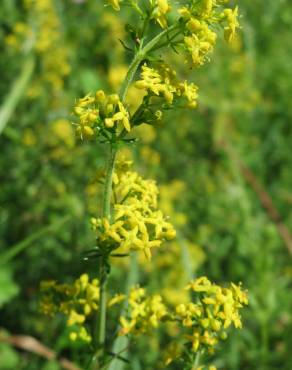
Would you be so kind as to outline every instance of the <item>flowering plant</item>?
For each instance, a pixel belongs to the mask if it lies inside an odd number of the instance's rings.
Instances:
[[[247,295],[240,285],[231,284],[228,289],[212,283],[205,277],[193,280],[185,288],[189,293],[187,302],[170,305],[160,294],[148,295],[145,289],[139,286],[133,286],[127,294],[116,294],[111,299],[107,299],[107,284],[114,258],[127,258],[132,251],[142,251],[147,259],[151,259],[153,249],[162,247],[164,241],[175,238],[176,232],[171,222],[159,208],[158,201],[159,192],[155,181],[144,179],[131,169],[131,163],[118,157],[119,149],[136,141],[135,128],[141,125],[155,126],[163,118],[166,111],[181,109],[193,109],[197,107],[198,87],[192,82],[179,78],[178,73],[161,57],[165,51],[179,52],[186,67],[198,68],[208,61],[216,43],[217,33],[222,29],[226,40],[231,43],[238,27],[238,8],[228,8],[228,0],[185,0],[182,5],[166,0],[108,0],[107,4],[117,11],[122,11],[122,7],[131,7],[136,23],[126,25],[131,46],[122,41],[124,48],[133,54],[133,58],[119,92],[110,94],[100,90],[77,100],[74,109],[76,133],[82,140],[90,140],[107,146],[109,153],[105,171],[101,178],[103,186],[103,201],[101,213],[91,219],[96,239],[96,246],[87,252],[87,257],[98,261],[98,277],[91,281],[85,273],[70,286],[49,281],[42,285],[43,295],[42,306],[45,313],[52,314],[60,312],[67,316],[67,324],[70,329],[70,337],[73,341],[82,340],[90,344],[91,359],[88,366],[94,368],[108,368],[117,354],[109,350],[111,343],[108,337],[108,318],[112,307],[122,303],[123,309],[118,319],[120,326],[116,335],[134,337],[149,333],[163,324],[175,326],[176,337],[170,339],[170,344],[175,344],[175,350],[165,359],[165,366],[178,361],[184,369],[202,368],[206,365],[199,358],[213,352],[216,344],[227,337],[227,330],[232,324],[237,328],[241,327],[240,309],[248,303]],[[127,103],[127,94],[131,86],[144,93],[134,110]]]

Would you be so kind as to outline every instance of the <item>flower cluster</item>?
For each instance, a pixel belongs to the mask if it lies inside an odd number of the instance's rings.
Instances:
[[[166,16],[171,10],[171,8],[168,0],[150,0],[148,1],[149,7],[150,18],[156,21],[160,26],[160,27],[165,28],[167,27],[167,21]],[[107,2],[114,10],[118,11],[120,10],[120,6],[123,1],[124,0],[107,0]],[[131,0],[130,4],[139,14],[143,14],[143,10],[139,7],[138,0]]]
[[[120,1],[122,0],[108,0],[106,1],[110,4],[108,5],[111,5],[114,10],[119,11],[120,9]]]
[[[86,325],[91,316],[98,311],[99,307],[100,293],[99,288],[100,288],[98,279],[94,279],[90,280],[88,274],[83,274],[71,284],[59,284],[55,281],[45,281],[41,282],[41,286],[42,298],[40,304],[41,311],[47,315],[52,316],[58,313],[62,313],[66,318],[66,323],[70,330],[69,336],[72,341],[76,341],[78,339],[87,342],[91,342],[92,338]],[[117,294],[108,300],[107,305],[109,308],[122,302],[126,297],[122,294]]]
[[[158,68],[151,68],[145,64],[142,67],[141,80],[137,81],[135,85],[138,88],[142,89],[146,89],[148,95],[163,96],[167,104],[171,105],[175,102],[179,102],[185,99],[187,103],[183,105],[190,108],[195,108],[197,105],[197,93],[198,87],[192,83],[188,85],[187,81],[181,82],[177,80],[176,76],[176,72],[164,63],[159,63]]]
[[[49,0],[35,1],[37,0],[25,0],[25,5],[28,10],[30,15],[34,21],[32,25],[32,30],[35,39],[34,48],[36,52],[40,57],[43,72],[42,77],[45,83],[49,84],[52,88],[54,93],[58,93],[62,87],[64,82],[64,78],[69,74],[70,70],[68,50],[64,45],[62,32],[62,28],[58,14],[53,1]]]
[[[131,130],[129,113],[120,100],[119,96],[117,94],[107,95],[102,90],[96,92],[95,97],[89,94],[82,98],[78,99],[74,107],[74,111],[80,121],[77,124],[77,133],[82,137],[92,137],[95,132],[106,135],[105,130],[117,131],[117,128],[124,129],[128,132]]]
[[[151,18],[155,20],[162,28],[166,28],[167,26],[167,21],[166,16],[171,10],[171,8],[168,0],[149,0],[151,7],[152,7],[151,12]]]
[[[99,244],[121,253],[127,253],[131,250],[142,250],[147,258],[151,258],[151,249],[155,247],[159,247],[164,239],[168,240],[174,238],[176,233],[171,223],[166,220],[163,214],[157,207],[158,189],[154,180],[145,180],[135,172],[127,171],[117,170],[114,175],[114,189],[115,203],[113,209],[113,215],[111,221],[106,218],[92,219],[92,223],[97,233],[97,239]]]
[[[225,339],[227,336],[226,329],[233,324],[235,328],[242,328],[241,318],[239,312],[243,306],[248,304],[247,293],[241,289],[240,285],[238,286],[232,283],[230,288],[224,288],[212,283],[205,277],[200,277],[189,284],[186,288],[194,292],[197,299],[196,303],[191,302],[187,304],[181,304],[176,307],[176,320],[180,321],[183,327],[191,329],[191,334],[187,334],[186,337],[191,344],[194,352],[205,349],[211,352],[220,339]]]
[[[160,295],[146,296],[145,289],[138,286],[131,289],[128,299],[128,317],[120,316],[120,322],[121,326],[120,335],[125,335],[130,333],[135,334],[142,334],[151,331],[151,329],[157,328],[159,323],[167,314],[166,306],[162,303],[162,298]]]
[[[215,32],[210,29],[208,25],[205,21],[200,21],[196,19],[188,18],[191,16],[188,11],[182,10],[182,14],[187,21],[186,28],[189,32],[184,38],[184,44],[186,51],[191,55],[191,61],[194,66],[198,66],[203,65],[209,53],[213,51],[217,36]]]
[[[66,284],[59,284],[55,281],[45,281],[41,283],[41,290],[43,294],[41,302],[41,308],[42,312],[48,315],[53,315],[59,312],[63,314],[67,317],[67,325],[70,329],[70,339],[74,341],[78,339],[89,343],[92,339],[85,326],[86,319],[94,312],[98,310],[99,296],[99,283],[97,279],[90,280],[87,274],[82,274],[72,285]]]
[[[161,295],[152,295],[148,296],[143,288],[137,287],[132,288],[127,299],[128,303],[127,314],[120,317],[120,325],[121,323],[120,335],[126,335],[130,333],[137,335],[153,331],[161,323],[171,323],[175,325],[175,330],[171,332],[178,334],[185,339],[184,345],[188,352],[195,354],[206,350],[212,354],[216,345],[219,341],[227,338],[227,329],[233,324],[235,328],[242,328],[241,318],[239,312],[241,308],[248,304],[247,292],[242,290],[240,285],[231,284],[230,288],[225,288],[210,282],[206,277],[201,277],[192,281],[186,286],[186,290],[191,291],[193,300],[188,299],[188,302],[170,306],[166,304]],[[184,352],[179,339],[167,354],[165,363],[168,364],[181,357]]]
[[[224,28],[224,35],[227,42],[231,42],[234,38],[236,33],[237,28],[239,28],[238,15],[238,7],[235,7],[235,9],[225,9],[221,15],[221,18],[226,21],[227,25]]]
[[[174,7],[170,25],[174,28],[175,36],[170,33],[168,36],[169,43],[181,47],[186,51],[193,66],[197,67],[203,64],[208,59],[208,55],[213,51],[217,36],[215,30],[219,25],[224,31],[225,39],[230,43],[234,38],[237,28],[239,28],[238,17],[238,6],[233,9],[225,6],[230,0],[202,0],[196,1],[190,0],[183,6],[178,8]],[[139,7],[139,2],[134,0],[130,3],[134,9],[137,10],[142,18],[148,17],[154,20],[163,28],[168,27],[167,14],[172,10],[168,0],[149,0],[147,11]],[[120,0],[107,0],[115,10],[120,10]]]
[[[187,52],[190,54],[192,63],[195,66],[200,66],[207,60],[208,56],[213,50],[217,36],[216,32],[213,30],[216,25],[222,26],[223,24],[225,38],[228,42],[232,41],[235,35],[236,30],[239,26],[238,19],[238,10],[237,6],[233,11],[231,8],[221,8],[229,1],[221,0],[201,0],[196,7],[191,4],[191,5],[183,7],[178,10],[184,22],[184,46]]]

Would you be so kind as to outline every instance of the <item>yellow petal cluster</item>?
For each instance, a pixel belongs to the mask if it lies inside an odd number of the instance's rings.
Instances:
[[[162,299],[160,295],[147,296],[144,289],[138,286],[131,289],[128,299],[128,304],[129,304],[127,317],[123,316],[120,317],[120,322],[121,326],[120,335],[125,335],[130,333],[135,334],[140,334],[148,332],[158,327],[158,325],[161,321],[167,314],[166,306],[163,304]]]
[[[41,308],[42,312],[48,315],[53,315],[59,312],[64,314],[67,318],[67,326],[71,328],[70,334],[69,335],[71,340],[75,340],[79,339],[88,342],[92,339],[84,325],[86,320],[93,312],[98,310],[99,296],[99,283],[97,279],[90,280],[87,274],[83,274],[72,284],[59,284],[54,281],[45,281],[41,283],[41,290],[43,294],[41,302]]]
[[[227,24],[224,28],[224,33],[226,41],[231,41],[234,37],[236,30],[239,26],[238,20],[238,6],[234,9],[228,8],[224,8],[228,1],[222,0],[202,0],[197,7],[185,6],[179,9],[179,12],[184,22],[184,46],[190,57],[191,62],[195,67],[203,65],[208,58],[209,54],[213,51],[216,41],[217,35],[215,31],[214,32],[215,27],[227,22]]]
[[[120,9],[120,0],[107,0],[107,3],[112,6],[113,9],[117,11],[121,10]]]
[[[77,133],[82,137],[93,137],[95,130],[98,132],[101,130],[117,129],[119,127],[129,132],[131,130],[129,113],[120,100],[119,96],[117,94],[107,95],[102,90],[96,92],[95,97],[89,94],[77,101],[74,108],[74,112],[80,121],[77,124]]]
[[[191,334],[184,336],[191,342],[193,351],[196,352],[201,349],[205,348],[212,352],[214,347],[220,339],[225,339],[227,336],[226,329],[232,325],[236,328],[242,328],[241,316],[239,312],[241,308],[248,304],[247,293],[241,289],[240,285],[231,284],[230,288],[225,288],[212,283],[205,277],[201,277],[193,281],[185,288],[195,293],[197,298],[196,303],[181,304],[176,307],[176,317],[182,324],[182,326],[191,330]]]
[[[206,60],[208,55],[212,52],[216,41],[217,36],[215,32],[211,29],[205,17],[202,19],[192,16],[191,12],[185,8],[181,8],[180,12],[186,23],[187,34],[184,38],[184,42],[186,50],[190,54],[192,63],[194,66],[198,66],[203,65]]]
[[[171,11],[171,8],[168,0],[149,0],[151,5],[153,9],[152,14],[152,18],[156,20],[159,25],[163,28],[166,28],[167,26],[167,21],[166,17],[167,13]]]
[[[237,28],[239,28],[238,15],[238,7],[235,7],[235,9],[225,9],[222,14],[222,18],[227,20],[227,26],[224,27],[224,36],[227,42],[232,42],[235,36]]]
[[[184,6],[178,8],[174,6],[173,17],[168,17],[172,22],[167,22],[167,15],[172,9],[170,4],[170,0],[148,0],[148,5],[145,17],[149,14],[150,19],[154,20],[164,29],[171,25],[175,26],[175,22],[179,23],[180,32],[178,31],[183,41],[174,42],[173,46],[182,46],[187,52],[190,58],[188,58],[195,67],[200,66],[208,60],[208,57],[213,50],[216,41],[217,35],[215,30],[220,27],[224,29],[224,34],[225,38],[229,43],[234,38],[237,28],[239,28],[238,17],[238,7],[232,8],[227,7],[228,0],[205,0],[185,2]],[[115,10],[120,10],[120,6],[121,0],[106,0]],[[144,8],[140,8],[137,0],[129,3],[143,17]],[[142,5],[147,7],[147,1]]]
[[[116,200],[113,209],[112,223],[106,218],[92,219],[92,223],[96,231],[99,242],[106,245],[110,244],[112,249],[122,253],[127,253],[132,250],[140,250],[144,252],[145,256],[149,259],[151,258],[151,249],[160,246],[164,239],[168,240],[175,237],[175,231],[171,223],[167,222],[163,213],[157,207],[158,189],[154,180],[145,180],[135,172],[127,171],[117,171],[114,175],[114,192]]]
[[[232,325],[236,328],[241,328],[242,324],[239,312],[248,302],[247,292],[242,290],[241,285],[236,285],[231,283],[230,287],[225,288],[215,284],[203,276],[190,282],[186,287],[186,290],[192,291],[193,301],[189,297],[188,302],[176,304],[175,306],[167,306],[161,295],[147,295],[144,289],[138,286],[132,288],[127,298],[128,302],[127,314],[120,317],[120,322],[121,326],[120,335],[125,335],[130,334],[138,335],[152,331],[163,323],[171,323],[175,325],[175,329],[172,333],[177,336],[174,348],[168,353],[165,360],[168,364],[181,355],[181,338],[185,338],[184,344],[195,353],[207,350],[209,353],[213,353],[215,347],[218,342],[227,338],[227,329]]]
[[[171,8],[169,4],[169,0],[148,0],[150,16],[150,18],[155,20],[160,26],[160,27],[165,28],[167,27],[167,21],[166,16],[171,10]],[[106,1],[114,10],[119,11],[121,6],[122,0],[106,0]],[[137,0],[133,0],[127,5],[131,5],[134,9],[138,11],[141,16],[142,9],[138,6],[138,2]]]
[[[159,63],[158,68],[152,68],[145,64],[142,66],[141,79],[136,82],[135,86],[140,89],[145,89],[148,94],[152,94],[159,96],[163,96],[167,104],[171,105],[172,104],[179,99],[184,98],[186,101],[186,106],[190,108],[195,108],[197,105],[197,99],[198,95],[197,93],[198,87],[192,83],[188,84],[187,81],[181,82],[177,80],[176,76],[176,72],[164,63]]]

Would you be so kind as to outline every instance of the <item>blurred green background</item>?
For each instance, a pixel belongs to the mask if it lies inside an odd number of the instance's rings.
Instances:
[[[205,275],[219,283],[241,281],[249,291],[250,303],[244,314],[244,329],[233,332],[214,357],[214,364],[220,369],[292,369],[292,211],[292,41],[292,3],[287,0],[240,0],[242,30],[234,43],[227,46],[221,39],[210,63],[195,71],[188,71],[178,56],[167,57],[183,77],[193,80],[200,88],[198,109],[189,113],[170,113],[157,128],[145,127],[138,131],[139,143],[124,150],[131,150],[136,169],[146,176],[155,178],[161,186],[161,205],[169,214],[179,230],[177,241],[161,248],[148,266],[142,261],[138,279],[154,291],[164,290],[170,301],[176,300],[185,281],[192,276]],[[85,143],[74,136],[71,111],[76,98],[102,88],[109,92],[117,91],[130,59],[117,39],[127,39],[124,27],[131,17],[130,12],[115,13],[98,0],[27,1],[2,0],[0,12],[0,72],[0,182],[0,369],[52,370],[61,368],[59,362],[51,361],[11,344],[16,335],[32,336],[51,349],[77,363],[81,361],[82,346],[68,342],[64,320],[60,318],[52,321],[39,312],[39,282],[50,278],[68,283],[87,270],[94,277],[96,266],[83,260],[82,253],[93,245],[94,239],[89,222],[90,217],[98,213],[100,198],[97,175],[104,162],[104,147],[93,142]],[[132,348],[133,365],[123,364],[124,369],[159,369],[160,355],[165,346],[163,333],[142,340]],[[127,268],[121,264],[114,267],[111,286],[122,292]],[[134,106],[137,102],[137,91],[132,90],[127,103]]]

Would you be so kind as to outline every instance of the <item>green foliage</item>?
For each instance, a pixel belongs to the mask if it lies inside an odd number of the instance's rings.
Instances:
[[[7,344],[0,343],[0,356],[2,364],[1,365],[1,369],[5,370],[9,370],[16,369],[19,364],[19,357],[16,351]]]
[[[9,266],[6,266],[1,268],[0,275],[0,285],[1,289],[0,294],[0,307],[14,298],[17,294],[19,290],[17,285],[16,284],[13,279],[13,273]]]
[[[292,280],[291,255],[280,231],[282,225],[292,232],[291,204],[292,200],[291,101],[292,95],[291,56],[292,7],[289,1],[242,0],[239,5],[242,16],[240,37],[229,47],[220,43],[212,57],[213,62],[193,71],[187,71],[180,54],[169,53],[169,59],[182,79],[187,77],[199,86],[198,109],[185,114],[180,111],[167,111],[153,131],[147,126],[140,129],[139,145],[131,144],[134,162],[146,177],[154,177],[168,188],[174,179],[185,183],[171,203],[176,211],[170,216],[180,229],[178,244],[181,250],[169,243],[154,254],[150,266],[140,262],[135,278],[128,276],[128,267],[120,260],[112,270],[111,281],[112,291],[126,292],[127,280],[149,286],[152,292],[167,289],[167,283],[175,288],[186,283],[182,271],[192,276],[205,275],[218,283],[242,281],[249,292],[250,304],[243,317],[243,329],[221,344],[213,362],[220,369],[277,369],[290,370],[292,366],[292,303],[291,288]],[[97,270],[96,261],[84,261],[84,253],[94,247],[95,240],[88,221],[96,216],[101,204],[99,170],[104,162],[104,147],[81,141],[71,130],[71,111],[77,97],[102,89],[109,93],[118,89],[132,55],[126,51],[118,39],[130,45],[134,32],[127,33],[123,24],[132,23],[132,15],[128,7],[118,16],[99,1],[63,1],[54,3],[60,25],[61,43],[68,51],[67,61],[71,72],[62,77],[63,85],[56,90],[47,82],[41,55],[35,53],[35,65],[29,81],[9,107],[0,137],[1,154],[0,159],[0,265],[0,327],[12,334],[30,334],[59,354],[81,365],[87,355],[85,348],[68,340],[65,321],[60,317],[53,321],[39,313],[39,283],[43,280],[54,279],[70,284],[86,270],[93,279]],[[0,11],[1,80],[0,85],[1,112],[21,74],[27,57],[26,51],[9,47],[7,40],[17,22],[33,23],[33,17],[22,2],[5,0]],[[116,369],[142,369],[164,368],[162,354],[167,334],[161,332],[129,345],[125,337],[114,344],[113,351],[123,351],[121,356],[134,358],[132,365],[115,357]],[[17,351],[7,343],[0,343],[0,369],[56,369],[59,365],[33,354]],[[263,204],[259,195],[263,190],[269,194],[280,217],[271,217],[271,209]],[[261,187],[260,192],[242,170],[244,165],[251,170]],[[129,107],[134,106],[141,92],[137,89],[129,93]],[[118,321],[109,324],[113,333],[117,330]],[[182,222],[177,213],[183,214],[188,222]],[[171,298],[172,290],[165,293]],[[164,255],[172,261],[163,260]]]

